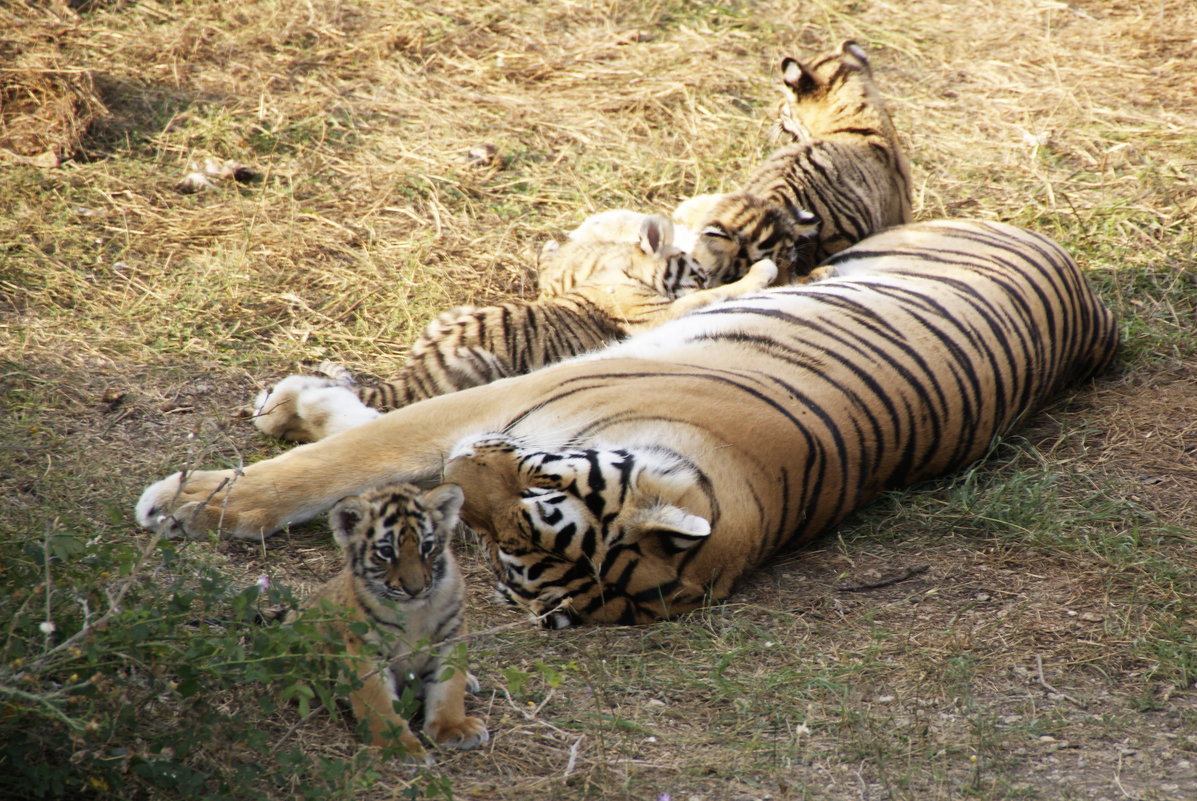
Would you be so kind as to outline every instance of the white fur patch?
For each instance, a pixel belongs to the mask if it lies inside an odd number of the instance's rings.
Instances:
[[[158,509],[166,507],[171,499],[177,494],[181,484],[181,473],[175,473],[151,485],[144,490],[135,507],[135,515],[138,523],[145,528],[155,528],[162,522],[164,515],[157,513]]]
[[[363,404],[353,391],[340,385],[307,390],[301,393],[297,400],[297,412],[302,419],[314,421],[323,420],[322,429],[324,436],[331,436],[372,421],[380,416],[380,412]]]
[[[686,253],[692,253],[697,241],[697,233],[692,229],[675,221],[674,225],[673,246],[677,249]]]
[[[571,241],[586,242],[622,242],[639,243],[641,227],[649,215],[644,214],[625,209],[613,209],[590,215],[576,228],[567,235]]]
[[[303,392],[332,386],[337,382],[325,377],[302,375],[293,375],[280,380],[271,390],[262,390],[255,399],[254,410],[255,416],[260,416],[267,413],[275,406],[293,397],[298,398]]]

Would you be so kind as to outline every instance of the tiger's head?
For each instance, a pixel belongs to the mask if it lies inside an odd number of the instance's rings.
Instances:
[[[892,139],[897,134],[874,82],[869,61],[863,49],[852,40],[841,43],[840,49],[805,62],[787,56],[782,62],[783,96],[778,111],[780,131],[799,143],[845,131],[857,133],[864,129]]]
[[[649,621],[674,604],[687,609],[700,603],[705,589],[689,587],[679,579],[681,556],[702,544],[712,531],[708,520],[681,507],[701,481],[694,467],[679,457],[665,452],[594,448],[535,450],[508,436],[492,435],[462,443],[455,449],[445,469],[445,479],[461,485],[466,498],[461,517],[485,539],[502,598],[530,610],[538,624],[559,629],[580,622],[640,623]]]
[[[682,204],[674,214],[690,218],[698,234],[691,254],[712,287],[741,279],[758,260],[770,258],[778,265],[779,283],[787,283],[795,277],[807,275],[815,265],[814,256],[818,240],[819,220],[815,214],[804,209],[790,207],[743,192],[733,192],[720,195],[701,196]],[[686,205],[696,200],[705,201],[689,210]]]
[[[330,522],[335,539],[345,553],[346,565],[374,596],[391,601],[405,601],[428,596],[445,572],[448,544],[458,523],[463,497],[460,487],[448,483],[424,492],[413,484],[392,483],[343,499],[330,511]]]
[[[563,244],[550,240],[542,249],[538,263],[538,280],[542,299],[567,292],[583,285],[617,286],[623,284],[633,284],[646,287],[663,296],[674,298],[707,285],[706,275],[689,253],[676,246],[674,224],[662,215],[634,215],[640,220],[634,238],[630,234],[618,240],[597,239],[590,236],[572,237]]]

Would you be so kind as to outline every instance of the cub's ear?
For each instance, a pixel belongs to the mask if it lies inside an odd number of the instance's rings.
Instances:
[[[855,62],[854,66],[861,69],[867,69],[870,67],[867,55],[862,47],[853,40],[846,40],[841,45],[840,52],[846,62],[850,63]]]
[[[556,254],[560,248],[560,243],[554,239],[550,239],[545,242],[540,251],[538,259],[538,265],[541,265]]]
[[[655,539],[663,551],[668,555],[672,555],[695,546],[709,537],[711,530],[710,523],[702,517],[691,514],[676,506],[662,503],[641,511],[629,527],[628,533],[643,544],[650,539]]]
[[[438,531],[450,531],[457,526],[460,510],[464,500],[462,489],[458,485],[449,483],[441,485],[424,493],[423,498],[424,504],[436,515]]]
[[[365,519],[369,512],[367,504],[358,496],[353,496],[340,500],[328,514],[334,538],[338,545],[343,548],[347,546],[357,526]]]
[[[808,94],[818,88],[818,81],[802,63],[790,57],[785,57],[782,62],[781,66],[783,81],[793,92],[798,97]]]
[[[641,224],[639,238],[641,249],[648,255],[660,255],[672,245],[674,232],[672,221],[661,215],[648,215]]]

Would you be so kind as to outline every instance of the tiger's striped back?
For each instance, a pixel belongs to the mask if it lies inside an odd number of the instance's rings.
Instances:
[[[361,403],[383,412],[418,401],[525,373],[608,345],[634,332],[652,328],[666,320],[719,301],[763,289],[777,276],[771,262],[761,262],[736,282],[709,289],[693,289],[702,279],[689,256],[671,247],[670,229],[659,232],[655,224],[645,227],[650,234],[643,242],[570,241],[552,250],[541,267],[541,297],[535,302],[516,301],[483,308],[463,307],[443,313],[429,325],[412,348],[399,376],[388,382],[354,388]]]
[[[354,388],[357,395],[366,406],[382,411],[394,409],[425,399],[521,374],[607,345],[625,336],[624,325],[579,295],[564,295],[540,302],[514,301],[486,307],[464,306],[444,312],[429,324],[413,346],[399,375],[387,382]]]
[[[810,213],[818,220],[817,238],[790,271],[790,278],[803,276],[826,257],[888,227],[911,221],[911,171],[893,124],[875,84],[866,55],[860,47],[849,40],[836,51],[804,63],[788,57],[781,62],[785,97],[779,112],[779,128],[794,141],[772,152],[738,191],[715,197],[700,219],[680,218],[700,233],[694,255],[713,281],[734,280],[750,262],[753,247],[764,231],[771,234],[779,228],[773,220]]]
[[[744,573],[779,552],[820,535],[879,493],[966,466],[985,454],[992,440],[1062,387],[1102,369],[1114,355],[1118,335],[1113,315],[1094,297],[1068,254],[1044,237],[997,223],[937,222],[899,228],[873,237],[831,259],[817,283],[776,289],[696,313],[544,375],[554,389],[531,390],[526,412],[514,412],[501,437],[511,443],[508,456],[492,446],[496,433],[460,443],[445,473],[466,491],[463,519],[485,533],[506,595],[558,625],[565,621],[644,622],[696,607],[709,597],[724,598]],[[664,543],[661,525],[620,524],[625,510],[670,507],[709,523],[709,533],[692,525]],[[663,472],[666,480],[683,474],[682,488],[643,487],[643,464],[673,460]],[[584,458],[594,466],[555,483],[541,467]],[[553,504],[544,504],[544,486],[554,487]],[[550,430],[539,430],[540,418],[554,420]],[[637,415],[630,415],[628,398],[636,398]],[[579,458],[580,442],[594,452]]]
[[[585,233],[562,244],[547,242],[537,268],[541,293],[537,302],[515,301],[487,307],[460,307],[443,313],[430,323],[413,346],[399,375],[392,381],[356,388],[357,397],[367,406],[382,411],[530,371],[611,344],[632,331],[653,325],[671,300],[703,285],[705,279],[689,255],[672,246],[673,227],[668,218],[634,214],[636,239],[603,241]]]

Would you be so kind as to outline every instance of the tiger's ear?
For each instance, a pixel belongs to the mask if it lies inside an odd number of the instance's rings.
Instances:
[[[428,491],[423,494],[423,503],[434,513],[438,532],[452,531],[458,523],[459,515],[464,499],[462,489],[456,484],[446,483]]]
[[[339,546],[343,548],[347,546],[356,528],[367,515],[369,511],[365,502],[355,495],[341,500],[330,512],[329,519],[334,539]]]
[[[860,69],[867,69],[870,67],[867,55],[861,46],[852,40],[846,40],[841,44],[840,51],[841,55],[844,59],[845,63],[850,63]]]
[[[549,239],[544,244],[539,252],[538,261],[538,266],[542,264],[556,254],[560,247],[560,243],[553,239]]]
[[[668,556],[691,548],[707,539],[711,532],[710,523],[702,517],[689,513],[675,505],[661,503],[640,511],[627,530],[643,545],[648,538],[653,538]]]
[[[661,215],[649,215],[642,222],[639,235],[640,247],[648,255],[662,255],[668,248],[672,246],[674,230],[672,221]]]
[[[795,95],[800,97],[814,91],[818,86],[818,81],[807,69],[802,63],[790,57],[785,57],[782,62],[781,68],[784,83],[791,88]]]

